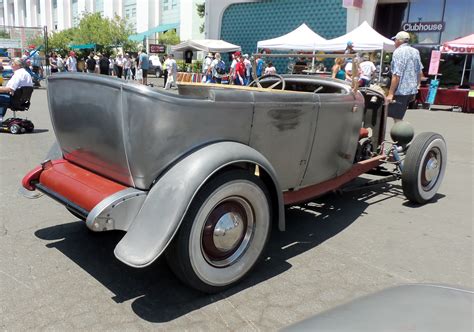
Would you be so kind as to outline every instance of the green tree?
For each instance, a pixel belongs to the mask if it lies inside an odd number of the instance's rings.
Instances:
[[[64,55],[69,51],[71,44],[97,44],[100,51],[108,53],[112,53],[113,49],[117,47],[121,47],[127,51],[135,51],[137,48],[137,43],[128,40],[128,36],[133,33],[131,27],[127,24],[125,20],[117,16],[112,19],[102,17],[101,13],[84,13],[77,27],[56,32],[51,32],[48,36],[48,45],[50,50],[54,50]],[[39,36],[27,41],[31,44],[40,45],[44,44],[43,36]],[[87,54],[89,50],[83,52]]]
[[[48,46],[49,50],[53,50],[63,55],[67,54],[70,49],[70,45],[73,40],[77,30],[76,28],[68,29],[56,32],[51,33],[48,38]],[[35,44],[39,46],[39,42]]]
[[[128,40],[129,35],[133,33],[131,26],[123,19],[116,15],[113,19],[110,19],[102,17],[101,13],[85,13],[80,21],[78,25],[78,29],[74,36],[74,43],[83,44],[94,43],[102,46],[102,49],[106,52],[111,52],[113,48],[122,47],[126,50],[135,49],[137,43]]]
[[[4,30],[2,31],[0,31],[0,38],[6,39],[10,39],[10,33]]]
[[[197,13],[200,18],[204,18],[205,16],[205,3],[200,3],[202,4],[196,4],[197,9]],[[205,28],[205,27],[204,23],[202,23],[199,28],[200,33],[203,33]]]
[[[161,44],[170,45],[175,45],[180,43],[180,39],[178,35],[177,34],[176,30],[172,29],[173,30],[168,30],[167,32],[159,34],[159,41]]]

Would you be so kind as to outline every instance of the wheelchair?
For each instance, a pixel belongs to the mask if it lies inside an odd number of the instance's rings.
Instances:
[[[34,124],[29,120],[25,118],[20,118],[16,117],[16,112],[21,111],[27,111],[30,106],[30,101],[34,88],[32,87],[21,87],[16,90],[11,98],[9,107],[13,112],[13,117],[8,119],[4,120],[1,126],[2,131],[10,132],[12,134],[31,133],[34,129]]]

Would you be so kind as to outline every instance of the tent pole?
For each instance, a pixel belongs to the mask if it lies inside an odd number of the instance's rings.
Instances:
[[[380,85],[381,79],[381,77],[383,69],[383,47],[381,50],[380,62],[379,75],[378,81]]]
[[[467,60],[468,54],[466,54],[465,57],[465,59],[463,67],[462,76],[460,85],[462,86],[463,84],[465,73]]]
[[[314,55],[312,58],[312,63],[311,72],[314,72],[315,59]],[[315,49],[313,49],[313,55],[315,54]]]

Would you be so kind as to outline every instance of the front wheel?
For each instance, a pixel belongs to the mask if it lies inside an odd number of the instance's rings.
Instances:
[[[20,125],[16,124],[12,124],[11,126],[10,124],[9,130],[11,134],[20,134],[22,131],[22,127],[21,129]]]
[[[191,204],[180,228],[166,254],[168,263],[176,275],[185,283],[194,288],[207,293],[213,293],[221,291],[237,283],[249,272],[259,259],[266,245],[269,236],[271,224],[271,205],[266,187],[259,178],[243,170],[233,170],[221,174],[204,185]]]
[[[438,134],[430,132],[427,132],[417,135],[409,147],[403,164],[402,179],[402,186],[405,196],[412,202],[420,204],[424,204],[431,200],[436,194],[443,179],[446,167],[447,159],[447,150],[444,138]]]

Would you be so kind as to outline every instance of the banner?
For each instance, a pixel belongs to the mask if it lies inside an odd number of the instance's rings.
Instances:
[[[165,53],[166,51],[166,46],[161,44],[149,44],[149,53]]]
[[[430,104],[434,104],[437,92],[437,90],[439,86],[439,81],[440,80],[435,79],[431,80],[427,98],[426,99],[426,103]]]
[[[432,50],[430,62],[428,75],[436,75],[438,74],[439,64],[441,56],[441,51]]]

